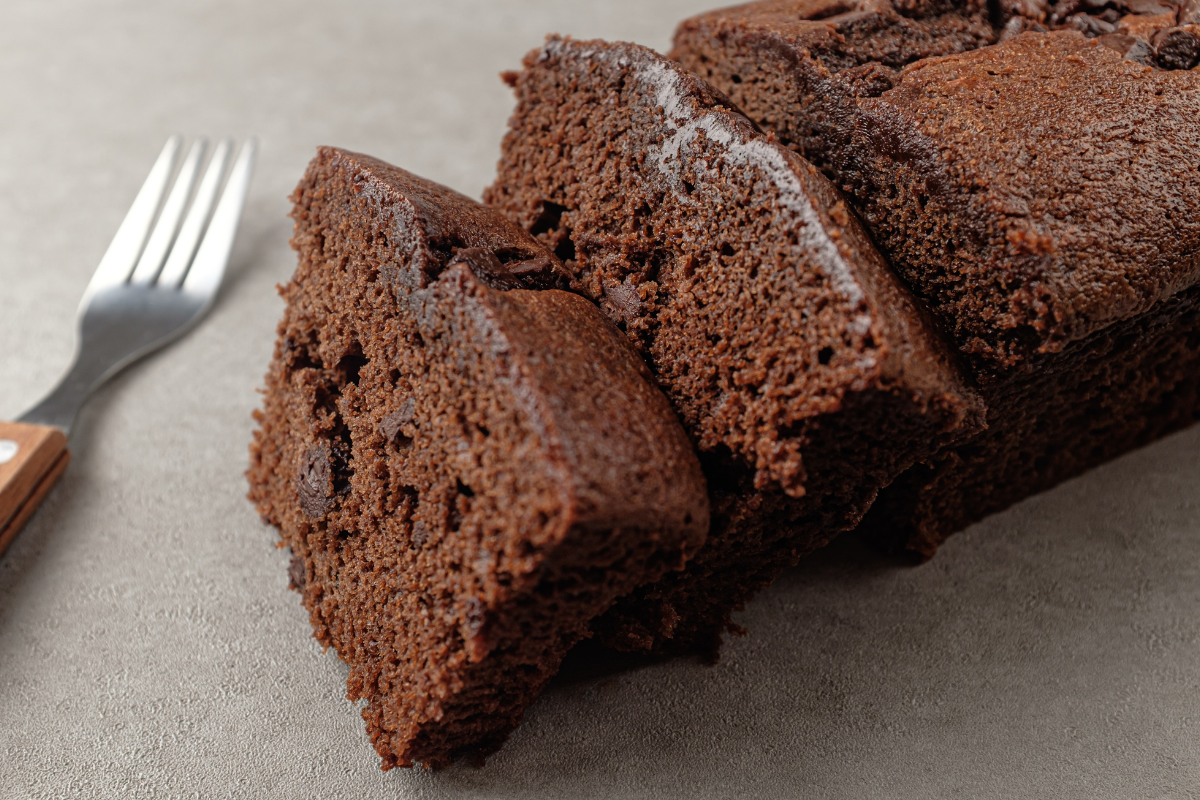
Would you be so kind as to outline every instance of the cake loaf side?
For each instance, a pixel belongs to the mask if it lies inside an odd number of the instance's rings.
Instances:
[[[909,470],[883,491],[861,525],[862,533],[890,552],[906,552],[919,560],[929,559],[950,535],[985,517],[1115,457],[1181,429],[1200,419],[1200,289],[1193,287],[1161,303],[1148,312],[1109,327],[1058,352],[1040,358],[1037,368],[1018,370],[1003,380],[989,382],[981,390],[988,407],[988,428],[960,445],[945,448],[926,462]]]
[[[903,469],[978,427],[981,408],[927,319],[879,256],[835,189],[811,165],[766,138],[711,87],[650,50],[632,44],[576,41],[551,36],[544,48],[527,55],[523,72],[507,76],[518,96],[495,182],[484,198],[556,251],[579,283],[643,352],[702,455],[711,490],[714,523],[708,542],[685,571],[638,591],[596,625],[608,642],[622,648],[662,650],[712,644],[738,607],[803,555],[857,524],[879,490]]]
[[[442,766],[459,755],[488,753],[499,746],[595,616],[640,584],[677,568],[701,545],[708,526],[707,496],[700,465],[674,413],[627,339],[593,305],[566,291],[522,287],[561,285],[567,278],[556,258],[512,223],[462,195],[365,156],[322,147],[293,195],[298,271],[282,292],[287,301],[248,472],[252,499],[295,555],[290,576],[310,613],[316,637],[349,664],[348,697],[367,701],[361,714],[384,766]]]

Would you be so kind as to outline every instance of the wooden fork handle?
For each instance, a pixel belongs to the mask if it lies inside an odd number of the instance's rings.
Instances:
[[[59,428],[22,423],[0,422],[0,553],[1,555],[64,471],[70,458],[65,434]]]

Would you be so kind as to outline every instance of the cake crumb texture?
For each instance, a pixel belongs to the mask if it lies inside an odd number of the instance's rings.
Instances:
[[[842,196],[811,164],[770,140],[719,92],[667,59],[638,45],[553,38],[526,57],[523,71],[507,77],[517,96],[495,183],[484,198],[561,257],[583,293],[594,300],[642,351],[700,453],[711,490],[715,523],[707,544],[685,571],[636,593],[596,625],[618,647],[653,650],[712,644],[736,609],[797,559],[857,524],[879,490],[905,468],[979,426],[981,407],[935,329],[876,251]]]
[[[315,637],[349,664],[348,698],[358,702],[383,766],[443,766],[460,755],[484,756],[499,747],[573,644],[588,634],[588,623],[618,597],[682,564],[704,541],[709,511],[701,467],[672,410],[629,342],[595,307],[577,295],[551,287],[570,283],[558,259],[500,215],[454,192],[369,157],[322,147],[294,194],[296,273],[282,291],[287,304],[266,386],[248,474],[253,501],[295,555],[288,575],[310,613]]]

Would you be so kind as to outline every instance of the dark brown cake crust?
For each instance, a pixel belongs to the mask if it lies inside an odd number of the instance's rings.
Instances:
[[[1200,277],[1200,73],[1190,52],[1196,4],[1114,3],[1090,10],[1076,3],[1012,2],[983,8],[962,2],[911,8],[902,2],[845,3],[786,0],[709,12],[680,25],[673,55],[729,93],[760,124],[815,160],[845,188],[892,264],[955,337],[988,404],[988,429],[973,439],[951,446],[883,491],[865,524],[872,536],[926,558],[954,530],[1195,419],[1196,328],[1189,294],[1177,295]]]
[[[1200,89],[1200,71],[1153,71],[1073,31],[1028,34],[955,58],[923,62],[908,69],[896,87],[877,98],[860,99],[853,141],[833,158],[836,168],[853,189],[868,225],[901,272],[953,331],[962,349],[999,368],[1059,350],[1114,323],[1137,316],[1200,278]]]
[[[811,165],[768,140],[718,93],[669,61],[640,46],[553,38],[526,58],[524,72],[507,76],[519,99],[506,136],[497,179],[484,198],[556,250],[581,285],[640,347],[703,455],[713,497],[714,525],[707,544],[684,572],[640,590],[596,625],[609,643],[625,648],[670,650],[710,642],[729,621],[729,613],[796,560],[858,522],[878,491],[906,467],[975,428],[981,408],[975,395],[964,385],[945,347],[873,247],[835,189]]]
[[[571,293],[514,287],[562,284],[567,278],[556,258],[513,224],[467,198],[365,156],[322,147],[294,195],[296,274],[283,291],[287,304],[252,452],[250,495],[296,556],[288,575],[309,609],[317,638],[349,664],[348,697],[367,701],[362,713],[384,766],[439,766],[464,753],[485,754],[499,746],[592,619],[621,595],[679,565],[701,545],[709,520],[701,468],[672,410],[629,343],[591,304]]]

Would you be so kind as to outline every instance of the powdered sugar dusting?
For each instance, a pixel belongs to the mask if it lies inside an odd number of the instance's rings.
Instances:
[[[801,245],[814,253],[834,288],[854,305],[865,299],[864,293],[823,224],[810,196],[802,184],[785,152],[779,147],[761,138],[748,138],[732,124],[728,111],[710,110],[701,113],[690,103],[678,69],[660,59],[644,65],[635,74],[640,81],[654,89],[656,102],[674,131],[661,145],[649,148],[648,160],[674,185],[680,184],[683,165],[679,152],[700,134],[726,147],[725,162],[738,167],[752,167],[762,172],[776,187],[780,204],[798,216],[797,237]],[[868,315],[859,315],[863,318],[855,322],[866,330],[870,324]],[[594,51],[583,51],[592,57],[599,54]]]

